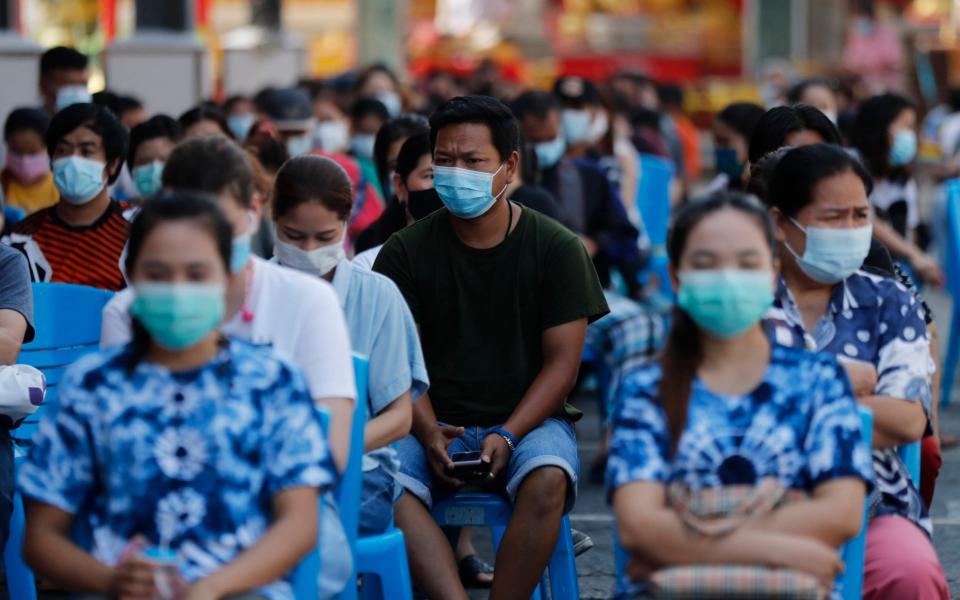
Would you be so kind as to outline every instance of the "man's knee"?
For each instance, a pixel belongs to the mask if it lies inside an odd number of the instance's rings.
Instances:
[[[562,512],[565,504],[569,484],[566,473],[560,468],[555,466],[545,466],[536,469],[529,473],[519,488],[517,498],[517,504],[523,504],[535,514],[544,516]]]

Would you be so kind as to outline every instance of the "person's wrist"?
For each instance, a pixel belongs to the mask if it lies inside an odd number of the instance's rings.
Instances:
[[[502,427],[496,427],[491,429],[487,435],[496,435],[502,438],[511,452],[515,451],[519,443],[519,439],[506,429]]]

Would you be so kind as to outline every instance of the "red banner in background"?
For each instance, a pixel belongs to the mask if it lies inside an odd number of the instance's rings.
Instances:
[[[104,40],[104,44],[108,44],[115,38],[116,32],[116,0],[99,0],[99,24]]]
[[[561,57],[558,61],[558,73],[565,75],[574,75],[602,82],[619,71],[633,71],[642,73],[657,81],[681,84],[690,84],[705,76],[738,77],[742,74],[739,68],[722,69],[713,67],[705,69],[701,57],[661,56],[638,53],[621,53],[614,55],[595,54],[587,56],[569,57]]]

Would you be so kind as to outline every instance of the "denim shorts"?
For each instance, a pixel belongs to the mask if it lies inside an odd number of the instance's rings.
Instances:
[[[359,519],[359,536],[377,535],[385,532],[391,524],[393,516],[393,507],[402,492],[394,476],[381,466],[363,473],[360,514]]]
[[[565,513],[571,510],[576,500],[579,465],[579,458],[573,423],[567,420],[551,417],[520,440],[505,469],[505,490],[511,502],[515,502],[517,492],[525,477],[539,467],[554,466],[563,470],[568,479],[568,486]],[[435,485],[424,449],[415,437],[408,435],[397,442],[396,447],[401,467],[397,479],[404,489],[412,494],[429,507],[451,492]],[[494,428],[466,427],[463,436],[452,441],[448,448],[448,454],[481,450],[484,437]]]

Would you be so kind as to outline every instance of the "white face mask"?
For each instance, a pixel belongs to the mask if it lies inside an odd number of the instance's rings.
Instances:
[[[343,235],[340,240],[332,244],[306,251],[292,244],[276,239],[274,253],[281,265],[315,276],[321,276],[325,275],[334,269],[340,260],[345,259],[344,238]]]
[[[327,120],[317,124],[314,130],[314,145],[321,150],[332,153],[344,151],[347,147],[349,142],[349,126],[346,121],[336,120]]]

